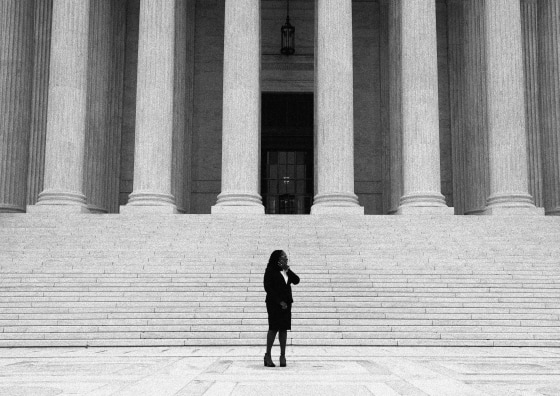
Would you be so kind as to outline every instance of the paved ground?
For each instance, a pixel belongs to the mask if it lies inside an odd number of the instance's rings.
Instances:
[[[288,347],[288,368],[264,368],[262,359],[263,349],[256,347],[153,347],[149,348],[24,348],[0,349],[0,396],[63,395],[190,395],[449,395],[499,395],[560,395],[560,348],[470,348],[378,347]],[[272,357],[277,363],[279,351],[276,345]]]

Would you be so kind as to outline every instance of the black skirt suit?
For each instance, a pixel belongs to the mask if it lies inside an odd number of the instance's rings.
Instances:
[[[277,331],[280,330],[291,330],[291,307],[293,302],[291,284],[297,285],[300,281],[299,277],[289,269],[287,270],[288,279],[286,283],[279,266],[278,269],[272,268],[267,269],[264,276],[264,286],[266,293],[266,304],[268,315],[269,330]],[[287,303],[287,309],[282,309],[281,302]]]

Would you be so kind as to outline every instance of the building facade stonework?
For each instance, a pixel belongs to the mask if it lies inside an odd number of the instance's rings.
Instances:
[[[356,214],[505,214],[560,215],[560,0],[291,0],[290,21],[295,27],[295,55],[280,55],[280,28],[286,19],[286,2],[276,0],[3,0],[0,4],[0,212],[77,213]]]

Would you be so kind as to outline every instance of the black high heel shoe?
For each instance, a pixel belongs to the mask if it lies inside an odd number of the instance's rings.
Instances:
[[[281,355],[280,358],[280,367],[286,367],[286,359],[284,355]]]
[[[265,352],[264,359],[264,366],[267,367],[275,367],[275,365],[272,360],[270,354],[266,353]]]

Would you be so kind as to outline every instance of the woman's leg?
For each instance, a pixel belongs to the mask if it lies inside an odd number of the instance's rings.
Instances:
[[[267,340],[267,347],[266,352],[269,356],[271,354],[271,350],[275,339],[276,337],[277,331],[268,329]]]
[[[287,330],[280,330],[279,333],[279,338],[281,350],[281,356],[285,356],[286,345],[287,341]]]

